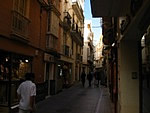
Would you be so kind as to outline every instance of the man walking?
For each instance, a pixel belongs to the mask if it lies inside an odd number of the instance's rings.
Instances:
[[[83,87],[85,86],[85,80],[86,74],[84,69],[81,75],[81,79]]]
[[[91,72],[89,72],[89,75],[88,73],[87,78],[89,82],[89,87],[91,87],[91,84],[93,76]]]
[[[33,113],[35,109],[34,110],[35,104],[36,88],[35,82],[34,84],[33,82],[35,77],[33,73],[27,73],[26,72],[25,77],[26,80],[20,84],[19,89],[18,87],[17,92],[19,99],[19,113]]]

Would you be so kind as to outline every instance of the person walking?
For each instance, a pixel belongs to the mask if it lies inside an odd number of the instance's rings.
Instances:
[[[92,73],[90,71],[89,74],[88,73],[87,78],[89,82],[89,87],[91,87],[92,75]]]
[[[35,101],[36,91],[36,87],[35,83],[33,83],[35,77],[33,73],[26,73],[25,76],[25,81],[20,84],[17,90],[17,92],[19,100],[19,113],[34,113],[35,111]]]
[[[100,72],[99,71],[95,71],[94,76],[95,77],[94,84],[95,86],[99,87],[100,81],[100,77],[101,79],[100,74]]]
[[[86,74],[84,70],[83,71],[81,75],[82,86],[84,87],[85,85],[85,80]]]
[[[103,68],[103,70],[102,68],[100,72],[101,76],[101,85],[108,87],[107,86],[107,78],[105,70],[105,68]]]
[[[97,83],[97,87],[99,87],[101,76],[99,70],[97,73],[97,78],[98,82]]]

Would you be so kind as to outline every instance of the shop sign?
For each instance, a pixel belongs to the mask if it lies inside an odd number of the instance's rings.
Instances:
[[[121,24],[121,28],[120,29],[122,35],[128,26],[130,22],[130,16],[126,16],[126,18],[122,20]]]
[[[45,53],[44,56],[44,61],[50,62],[54,62],[54,56],[53,56],[49,54]]]

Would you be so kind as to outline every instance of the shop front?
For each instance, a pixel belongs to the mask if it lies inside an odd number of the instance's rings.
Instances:
[[[58,77],[57,78],[61,79],[62,88],[67,88],[71,86],[72,84],[72,72],[73,74],[72,69],[72,64],[67,62],[63,62],[61,61],[58,66]]]
[[[55,80],[55,67],[56,69],[55,65],[57,64],[53,63],[57,61],[55,61],[55,57],[53,55],[46,53],[44,54],[45,68],[45,82],[47,82],[47,89],[44,90],[47,90],[47,96],[52,95],[53,95],[57,92],[55,91],[56,89],[55,86],[56,88],[55,82],[56,78]]]
[[[16,91],[20,83],[24,80],[24,76],[26,72],[32,72],[32,57],[18,54],[9,52],[3,51],[0,50],[0,112],[10,113],[13,109],[17,107],[16,105],[18,104],[18,100]]]

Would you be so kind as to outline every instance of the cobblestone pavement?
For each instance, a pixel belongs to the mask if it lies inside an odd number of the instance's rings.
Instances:
[[[109,95],[108,97],[108,93],[107,88],[101,87],[93,87],[95,86],[90,87],[86,84],[87,85],[83,88],[81,84],[82,83],[79,83],[75,85],[68,89],[63,90],[61,93],[57,94],[46,99],[45,100],[38,103],[37,102],[36,108],[37,106],[37,113],[112,113],[111,105]]]

